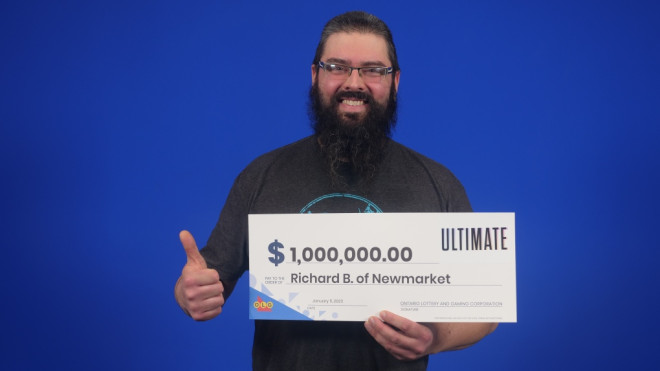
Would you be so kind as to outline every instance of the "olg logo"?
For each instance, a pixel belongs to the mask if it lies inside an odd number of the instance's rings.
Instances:
[[[264,301],[259,297],[257,297],[257,302],[256,300],[253,304],[254,308],[259,312],[272,312],[273,303],[272,301],[268,301],[268,302]]]

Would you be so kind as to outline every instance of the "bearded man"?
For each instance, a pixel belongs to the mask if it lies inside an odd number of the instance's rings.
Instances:
[[[179,236],[189,258],[175,287],[175,297],[181,308],[195,320],[208,320],[218,315],[240,276],[248,269],[248,214],[299,213],[414,212],[466,212],[472,209],[462,185],[444,166],[392,140],[391,133],[396,121],[396,98],[400,76],[398,61],[391,33],[387,25],[375,16],[362,12],[349,12],[331,19],[325,26],[311,67],[310,114],[315,134],[261,156],[243,170],[234,183],[218,221],[205,247],[199,252],[191,235],[184,230]],[[488,323],[417,323],[387,311],[364,322],[256,321],[253,349],[253,370],[426,370],[429,354],[468,347],[494,330],[497,325]]]

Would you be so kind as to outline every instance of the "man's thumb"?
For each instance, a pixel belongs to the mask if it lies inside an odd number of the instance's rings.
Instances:
[[[207,267],[206,263],[204,259],[201,255],[198,249],[195,241],[193,237],[190,232],[184,230],[180,232],[179,237],[187,256],[187,266],[191,266],[205,269]]]

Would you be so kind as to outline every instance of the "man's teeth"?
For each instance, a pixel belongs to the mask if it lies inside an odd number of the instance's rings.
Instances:
[[[357,106],[365,104],[364,103],[364,101],[356,100],[343,100],[342,103],[353,106]]]

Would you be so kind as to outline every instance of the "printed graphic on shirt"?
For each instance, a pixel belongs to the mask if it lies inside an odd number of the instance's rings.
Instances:
[[[299,213],[324,213],[331,212],[328,210],[342,210],[342,212],[367,213],[382,213],[383,211],[375,204],[369,200],[363,197],[355,195],[343,193],[335,193],[322,196],[308,203]]]

